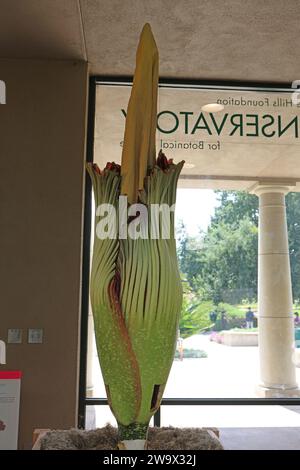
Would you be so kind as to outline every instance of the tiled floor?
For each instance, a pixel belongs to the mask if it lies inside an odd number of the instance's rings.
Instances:
[[[220,428],[220,439],[226,451],[227,450],[300,450],[300,428],[292,427],[287,427],[267,428],[262,427],[258,428]]]
[[[300,414],[292,410],[282,406],[274,405],[231,405],[195,406],[168,406],[161,406],[161,422],[162,426],[195,427],[202,427],[233,428],[245,428],[249,429],[254,428],[293,428],[300,429]]]
[[[290,407],[261,405],[239,406],[183,406],[179,407],[167,406],[162,407],[161,412],[162,426],[171,425],[181,427],[189,426],[202,427],[217,427],[220,432],[220,439],[226,451],[227,450],[300,450],[300,406],[288,406]],[[87,414],[87,428],[99,427],[104,426],[106,422],[117,425],[108,407],[104,406],[97,407],[88,407]]]

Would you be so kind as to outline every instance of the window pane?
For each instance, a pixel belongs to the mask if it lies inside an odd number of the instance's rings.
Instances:
[[[111,424],[112,426],[117,427],[117,423],[108,405],[87,405],[86,408],[86,429],[93,429],[103,427],[107,424]],[[153,426],[153,417],[150,422],[150,426]]]
[[[104,405],[96,406],[92,405],[88,405],[86,408],[86,429],[93,429],[103,427],[107,424],[111,424],[113,426],[117,426],[116,421],[113,415],[110,410],[109,406]]]
[[[189,427],[245,428],[266,427],[293,427],[300,428],[300,415],[296,406],[294,410],[281,406],[265,405],[258,405],[244,406],[238,405],[230,406],[226,405],[208,406],[161,406],[161,426]]]
[[[231,89],[180,88],[161,87],[159,91],[158,111],[157,146],[176,161],[186,160],[178,186],[176,212],[177,248],[184,295],[176,354],[163,397],[224,398],[254,398],[262,395],[261,383],[277,398],[299,396],[295,390],[300,381],[300,319],[294,312],[299,311],[300,287],[299,261],[300,257],[299,219],[300,215],[300,169],[298,164],[299,144],[299,111],[289,103],[290,94],[286,91]],[[94,154],[95,163],[102,169],[108,160],[120,163],[122,150],[126,110],[131,86],[97,85]],[[87,379],[87,397],[106,397],[93,336],[93,322],[90,310]],[[277,187],[262,201],[259,191],[253,194],[253,188],[261,185],[262,177]],[[266,257],[259,257],[258,246],[259,229],[264,234],[263,243],[271,262],[265,262]],[[218,112],[202,113],[202,106],[208,103],[219,103],[223,109]],[[264,293],[259,307],[257,294],[259,284]],[[258,335],[264,346],[260,348],[261,362],[259,358]],[[285,253],[285,262],[278,261],[278,254]],[[258,263],[261,259],[261,277],[258,281]],[[273,208],[284,207],[284,201],[287,207],[280,211]],[[287,238],[284,232],[287,219]],[[264,209],[259,210],[259,199]],[[282,184],[289,186],[282,190]]]

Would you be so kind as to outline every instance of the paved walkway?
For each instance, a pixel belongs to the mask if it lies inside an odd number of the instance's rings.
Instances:
[[[258,347],[233,347],[221,345],[210,341],[208,335],[196,335],[183,341],[185,348],[204,349],[208,353],[208,358],[175,360],[169,378],[164,397],[217,398],[255,398],[255,388],[259,381],[258,362]],[[225,441],[229,439],[230,433],[229,429],[253,428],[285,428],[287,433],[291,433],[292,443],[297,436],[300,445],[300,413],[281,406],[256,405],[248,406],[225,406],[163,406],[161,412],[162,425],[208,427],[213,426],[223,429],[228,429],[224,435]],[[95,420],[91,427],[102,426],[107,422],[116,424],[108,406],[99,406],[95,408]],[[95,382],[94,397],[105,397],[105,392],[96,355],[94,355],[94,372]],[[297,367],[297,378],[300,385],[300,369]],[[241,448],[246,445],[241,436]],[[267,432],[264,436],[276,436]],[[92,408],[87,412],[92,414]],[[237,432],[232,431],[232,437]],[[252,446],[259,445],[252,442]],[[270,445],[264,442],[265,446]]]
[[[256,388],[259,381],[259,372],[258,347],[234,347],[222,345],[209,340],[209,335],[195,335],[184,340],[184,348],[203,349],[209,357],[205,358],[174,360],[164,395],[164,397],[169,397],[176,398],[180,397],[207,398],[256,398]],[[93,364],[94,392],[94,397],[106,397],[105,391],[96,354],[96,350],[94,350]],[[296,368],[298,382],[300,385],[300,368]]]
[[[184,347],[191,349],[202,349],[208,354],[208,358],[194,359],[184,359],[183,361],[175,360],[171,371],[165,393],[164,397],[192,397],[215,398],[246,398],[255,397],[255,388],[259,381],[258,372],[258,347],[232,347],[219,344],[209,340],[209,335],[195,335],[184,340]]]
[[[207,352],[208,357],[199,359],[184,359],[183,361],[175,360],[168,381],[164,396],[167,397],[192,397],[215,398],[256,398],[256,388],[259,382],[259,368],[258,347],[235,347],[227,346],[213,342],[209,340],[209,335],[195,335],[184,340],[184,347],[191,349],[201,349]],[[300,368],[296,368],[297,380],[300,385]]]

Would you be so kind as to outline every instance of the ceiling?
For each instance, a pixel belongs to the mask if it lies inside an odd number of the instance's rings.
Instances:
[[[300,33],[300,19],[299,0],[112,0],[0,0],[0,58],[64,59],[89,60],[91,74],[106,75],[132,75],[134,70],[135,52],[140,32],[145,21],[151,24],[160,52],[160,76],[176,78],[239,80],[244,81],[289,82],[300,78],[300,66],[298,42]]]

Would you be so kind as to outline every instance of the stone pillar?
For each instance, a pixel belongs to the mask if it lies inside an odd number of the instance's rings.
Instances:
[[[259,396],[274,397],[299,396],[293,359],[294,349],[294,327],[292,293],[285,202],[285,194],[289,192],[289,187],[283,184],[257,184],[253,191],[259,198],[259,234],[258,257],[258,316],[260,371],[260,377]]]

